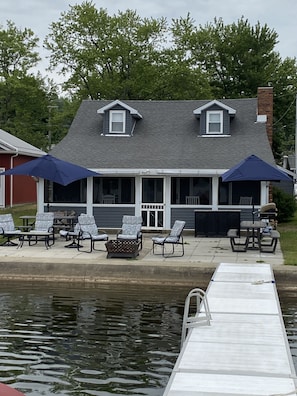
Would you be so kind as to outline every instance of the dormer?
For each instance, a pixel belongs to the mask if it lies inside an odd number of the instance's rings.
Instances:
[[[141,114],[136,110],[118,99],[101,108],[97,110],[97,114],[102,114],[103,118],[103,129],[102,134],[106,136],[133,136],[133,132],[135,127],[136,121],[142,118]]]
[[[193,111],[194,115],[200,120],[200,128],[199,135],[204,136],[230,136],[230,127],[231,117],[234,117],[236,113],[236,110],[216,100],[213,100],[198,108]]]

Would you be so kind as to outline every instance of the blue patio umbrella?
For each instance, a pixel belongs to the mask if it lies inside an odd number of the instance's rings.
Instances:
[[[43,178],[48,180],[65,186],[77,180],[83,179],[88,177],[98,176],[99,174],[86,168],[61,160],[48,154],[43,156],[27,162],[10,169],[4,172],[1,172],[0,175],[25,175]]]
[[[264,161],[255,155],[251,155],[227,171],[222,175],[222,182],[243,181],[292,181],[292,179],[283,171],[279,169],[275,166],[268,163]]]

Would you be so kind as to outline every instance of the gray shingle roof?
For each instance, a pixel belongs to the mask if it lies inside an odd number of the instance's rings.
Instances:
[[[93,169],[174,169],[228,169],[249,155],[254,154],[270,163],[274,163],[273,157],[266,133],[266,124],[256,122],[257,114],[257,99],[237,99],[220,100],[226,105],[236,110],[236,114],[231,123],[231,137],[199,137],[199,122],[193,113],[194,110],[206,104],[207,100],[191,101],[122,101],[138,111],[144,117],[137,121],[133,137],[101,136],[103,115],[97,113],[98,109],[111,103],[111,101],[83,101],[79,109],[67,135],[58,145],[54,147],[51,153],[59,158]]]

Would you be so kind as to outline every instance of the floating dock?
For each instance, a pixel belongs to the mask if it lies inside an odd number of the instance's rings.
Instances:
[[[296,395],[296,375],[285,329],[274,278],[273,272],[269,264],[237,264],[221,263],[215,272],[206,292],[206,296],[211,317],[209,326],[203,319],[206,309],[202,309],[196,316],[201,316],[202,320],[195,323],[188,329],[186,337],[163,396],[216,396],[223,395],[233,396],[254,395],[277,396]]]

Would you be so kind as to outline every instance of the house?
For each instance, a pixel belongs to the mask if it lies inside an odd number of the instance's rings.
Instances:
[[[1,172],[15,167],[45,154],[43,151],[5,131],[0,128],[0,170]],[[18,204],[35,203],[37,202],[37,195],[36,181],[28,176],[20,176],[6,177],[2,175],[0,178],[0,207],[13,206]]]
[[[98,225],[105,228],[119,228],[123,214],[142,215],[144,230],[168,230],[176,219],[186,220],[186,228],[195,229],[195,210],[214,211],[242,209],[249,215],[251,211],[250,205],[239,206],[240,196],[252,196],[254,204],[257,208],[269,201],[267,182],[243,182],[223,183],[220,177],[227,170],[248,156],[254,154],[270,164],[275,164],[271,148],[272,140],[273,89],[269,87],[258,88],[258,97],[249,99],[152,101],[130,100],[98,101],[88,100],[83,101],[65,138],[52,149],[52,155],[99,172],[100,176],[86,180],[82,180],[66,187],[54,184],[51,199],[51,207],[58,209],[70,208],[79,213],[85,212],[94,214]],[[40,202],[40,208],[47,201],[49,197]]]

